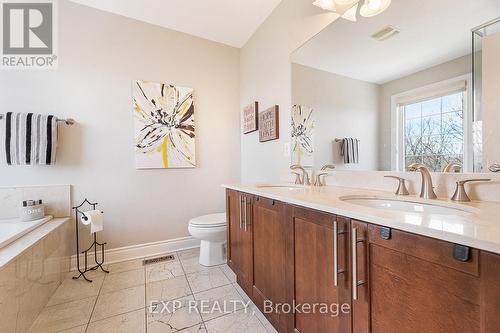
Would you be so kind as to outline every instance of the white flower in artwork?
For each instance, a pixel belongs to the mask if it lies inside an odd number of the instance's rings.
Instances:
[[[180,168],[195,167],[195,135],[193,89],[165,84],[143,81],[134,81],[133,86],[134,120],[136,136],[135,146],[136,150],[136,168]]]
[[[314,142],[313,137],[315,122],[312,108],[300,105],[294,105],[292,108],[292,116],[291,123],[292,131],[291,135],[292,141],[292,164],[299,164],[303,166],[312,167],[313,165]]]

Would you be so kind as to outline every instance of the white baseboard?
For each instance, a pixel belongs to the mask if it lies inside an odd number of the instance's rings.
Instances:
[[[189,237],[177,238],[168,240],[135,245],[105,250],[105,264],[110,264],[130,260],[153,256],[198,247],[200,246],[200,241],[191,236]],[[95,264],[94,257],[94,252],[88,252],[88,266],[91,266]],[[76,270],[76,254],[71,257],[71,269],[72,271]],[[84,266],[84,255],[80,254],[80,267]],[[100,253],[98,249],[98,260],[100,260]]]

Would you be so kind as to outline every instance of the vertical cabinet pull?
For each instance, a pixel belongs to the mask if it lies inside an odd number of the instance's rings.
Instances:
[[[338,285],[338,222],[334,220],[333,225],[333,276],[334,286],[337,287]]]
[[[239,207],[239,226],[241,230],[242,228],[242,197],[240,194]]]
[[[352,231],[351,236],[352,258],[352,296],[353,300],[357,300],[358,298],[358,281],[357,272],[358,274],[357,265],[357,228],[352,227]]]
[[[247,229],[247,199],[248,198],[244,197],[244,226],[244,230],[246,233]]]

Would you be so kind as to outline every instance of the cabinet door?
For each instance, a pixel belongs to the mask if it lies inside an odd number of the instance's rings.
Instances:
[[[351,333],[351,313],[340,313],[335,315],[335,307],[340,307],[343,303],[350,307],[350,276],[348,266],[349,219],[339,219],[333,215],[297,207],[287,209],[287,242],[288,246],[287,271],[293,273],[287,275],[291,285],[287,289],[287,298],[289,302],[294,300],[297,305],[306,305],[325,304],[332,307],[325,313],[318,309],[295,314],[294,318],[289,322],[289,332],[311,333],[325,332],[338,333]],[[333,270],[337,265],[337,273]]]
[[[253,291],[252,295],[256,304],[264,313],[273,326],[280,331],[285,331],[286,327],[286,319],[280,315],[280,311],[264,311],[264,302],[272,302],[272,304],[283,304],[285,301],[285,257],[286,253],[285,244],[285,235],[284,204],[275,200],[256,197],[253,203],[252,225],[253,229],[254,268],[253,287]]]
[[[227,248],[228,264],[237,275],[237,280],[241,287],[248,293],[251,291],[252,261],[252,241],[251,218],[251,204],[247,195],[233,190],[227,190],[226,197],[226,211],[228,223],[228,244]]]
[[[482,328],[481,333],[500,332],[500,315],[499,317],[500,309],[500,255],[486,252],[481,252],[481,296],[482,304],[481,302],[482,314]]]
[[[466,262],[456,260],[453,256],[453,244],[392,229],[391,239],[384,239],[381,235],[382,227],[369,225],[369,271],[370,277],[371,333],[412,333],[416,332],[437,333],[462,332],[480,333],[480,283],[478,271],[478,251],[472,250],[470,260]]]
[[[350,257],[351,281],[350,279],[352,302],[352,333],[370,333],[370,302],[368,248],[368,224],[361,222],[352,220],[350,225],[351,229],[350,240]]]
[[[237,275],[241,267],[238,266],[240,262],[239,258],[240,254],[239,248],[241,245],[239,242],[240,238],[241,220],[241,203],[240,196],[239,192],[232,190],[228,189],[226,192],[226,201],[227,231],[227,260],[228,264]]]
[[[237,282],[249,296],[252,292],[253,280],[253,220],[252,208],[253,204],[253,196],[245,193],[240,193],[241,197],[242,213],[241,227],[239,230],[239,267],[240,269],[237,275]]]

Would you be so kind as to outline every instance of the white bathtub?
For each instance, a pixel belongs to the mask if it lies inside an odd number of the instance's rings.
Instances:
[[[42,219],[32,221],[28,222],[22,222],[18,219],[8,219],[0,220],[0,248],[2,248],[45,223],[52,220],[53,216],[47,216]]]

